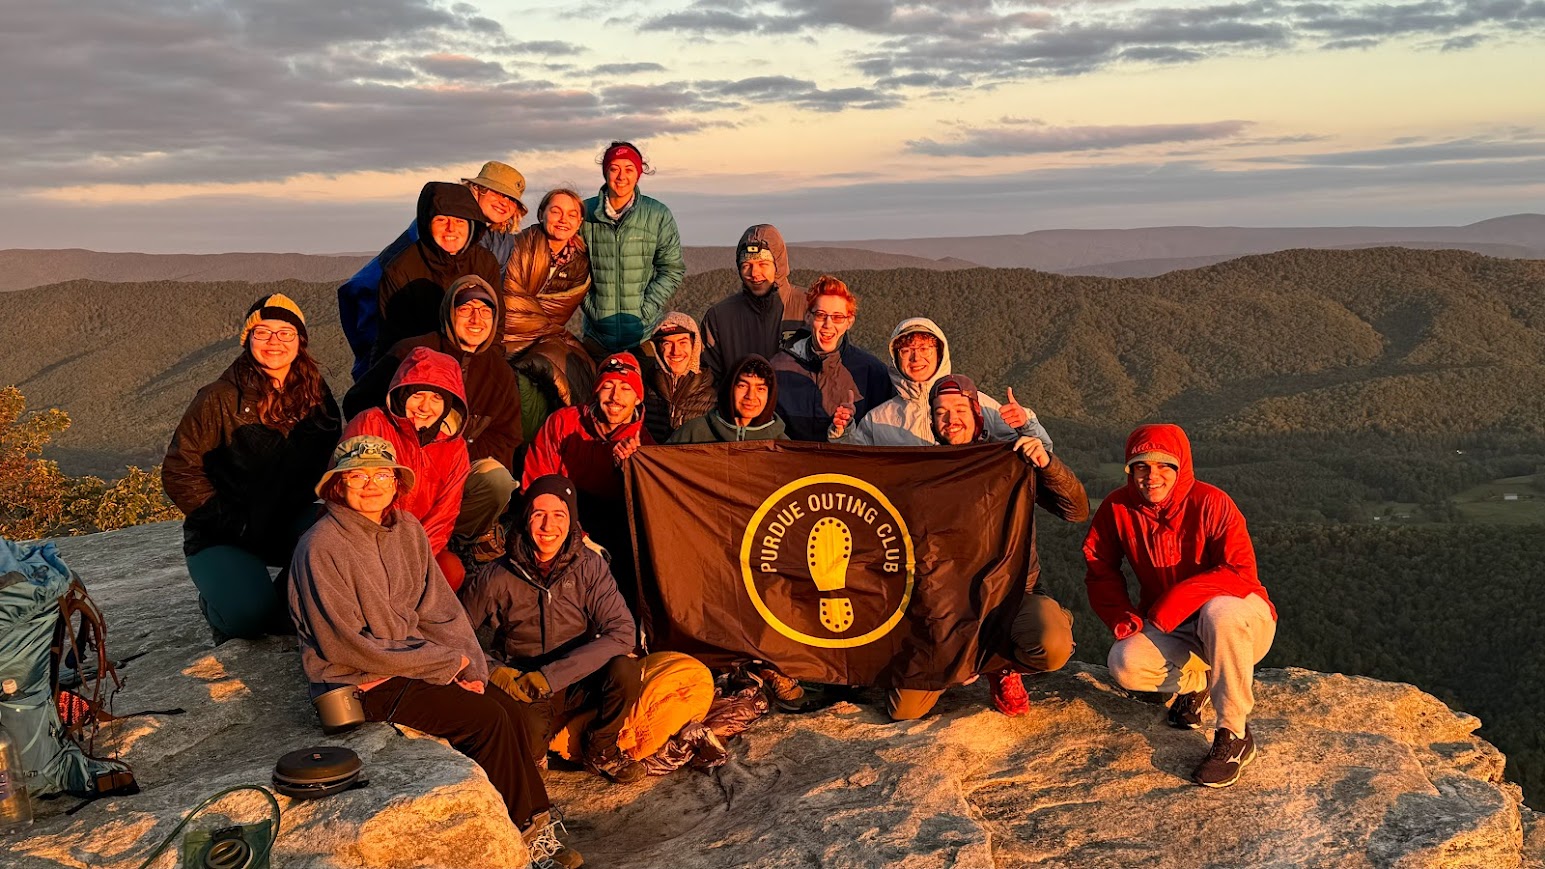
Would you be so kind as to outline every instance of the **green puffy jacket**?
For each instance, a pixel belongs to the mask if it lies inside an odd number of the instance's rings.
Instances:
[[[602,192],[584,203],[586,217],[580,231],[589,253],[593,286],[583,303],[584,336],[600,344],[609,354],[636,348],[659,325],[670,299],[684,279],[685,271],[677,225],[669,209],[657,200],[636,191],[634,205],[616,222],[606,214]]]

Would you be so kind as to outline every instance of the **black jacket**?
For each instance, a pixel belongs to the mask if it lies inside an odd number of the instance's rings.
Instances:
[[[289,429],[265,425],[258,417],[257,404],[266,386],[233,363],[217,380],[199,391],[173,434],[162,467],[163,487],[184,515],[184,550],[189,556],[214,545],[234,545],[262,557],[271,565],[287,565],[298,537],[296,522],[316,500],[314,488],[326,469],[342,431],[338,406],[324,385],[324,401]]]
[[[764,296],[756,296],[742,284],[739,291],[709,308],[702,318],[703,364],[718,382],[735,361],[752,354],[771,359],[785,342],[807,327],[804,322],[806,310],[805,290],[790,283],[787,250],[780,233],[770,225],[757,225],[746,229],[737,248],[753,241],[763,244],[774,254],[775,284]]]
[[[475,198],[468,189],[458,184],[431,182],[424,186],[418,199],[416,225],[418,238],[414,244],[397,255],[385,266],[379,289],[379,326],[371,362],[379,360],[398,340],[437,331],[442,297],[452,282],[465,275],[477,275],[494,287],[502,287],[501,266],[494,254],[478,243],[486,229],[485,218]],[[469,239],[457,254],[449,254],[433,241],[430,225],[436,214],[466,219],[470,225]]]
[[[471,462],[490,456],[512,471],[515,451],[523,442],[520,389],[514,370],[506,363],[499,340],[499,325],[502,320],[502,295],[492,291],[496,306],[489,336],[476,351],[464,351],[454,336],[452,296],[447,292],[442,301],[438,331],[399,341],[358,380],[343,398],[344,417],[350,419],[373,407],[385,407],[390,385],[402,362],[414,347],[423,346],[450,356],[460,365],[466,396],[468,417],[462,429]]]

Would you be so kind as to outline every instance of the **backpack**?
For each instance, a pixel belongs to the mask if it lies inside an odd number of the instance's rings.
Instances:
[[[0,720],[18,745],[29,791],[36,798],[66,793],[89,798],[139,791],[127,764],[91,755],[87,750],[99,724],[112,718],[104,710],[104,687],[110,678],[114,692],[121,683],[106,654],[104,643],[105,623],[80,581],[62,561],[52,541],[22,547],[0,537],[0,673],[0,684],[14,679],[18,690],[0,701]],[[85,690],[60,692],[61,680],[82,685]],[[61,717],[61,707],[71,715],[68,725]]]

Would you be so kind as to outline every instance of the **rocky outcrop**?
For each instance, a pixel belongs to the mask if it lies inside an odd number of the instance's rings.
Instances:
[[[570,837],[595,867],[833,866],[978,867],[1458,867],[1543,869],[1545,830],[1502,775],[1503,756],[1473,733],[1480,723],[1411,686],[1298,670],[1262,671],[1254,723],[1262,753],[1236,787],[1216,792],[1191,785],[1186,776],[1208,746],[1204,735],[1165,728],[1161,711],[1113,689],[1103,668],[1076,663],[1059,673],[1030,680],[1032,714],[1012,720],[987,709],[985,686],[951,691],[930,719],[893,725],[872,704],[842,703],[816,714],[765,718],[735,745],[731,763],[709,774],[686,770],[632,787],[616,787],[582,773],[551,772],[550,789],[569,814]],[[108,612],[114,657],[131,657],[117,710],[183,706],[186,715],[130,718],[111,733],[146,788],[140,796],[100,801],[66,816],[73,799],[48,803],[29,838],[12,845],[5,865],[135,867],[187,809],[205,795],[233,784],[266,782],[274,760],[287,749],[324,742],[306,702],[295,653],[281,640],[211,647],[182,566],[176,526],[165,524],[62,542],[64,554]],[[521,866],[525,856],[494,792],[477,768],[442,743],[372,724],[339,740],[364,756],[371,786],[310,804],[287,802],[275,866]],[[239,821],[260,817],[260,800],[241,798],[222,805]]]

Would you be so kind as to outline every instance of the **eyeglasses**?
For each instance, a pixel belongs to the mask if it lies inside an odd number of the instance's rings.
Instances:
[[[394,469],[382,469],[373,473],[361,470],[346,472],[342,475],[346,486],[351,489],[361,489],[369,482],[373,480],[378,486],[383,488],[396,484],[396,473]]]
[[[492,320],[494,313],[485,303],[478,301],[465,303],[455,308],[455,312],[459,316],[469,320]]]
[[[830,313],[815,311],[811,311],[810,316],[815,323],[828,322],[839,326],[848,322],[853,319],[853,315],[840,313]]]
[[[501,201],[508,203],[511,208],[518,207],[518,203],[510,197],[492,189],[475,185],[472,185],[474,191],[479,195],[490,195]]]
[[[265,343],[275,338],[282,343],[287,344],[295,342],[298,337],[298,331],[294,329],[283,329],[275,330],[264,327],[256,327],[250,333],[253,340],[260,343]]]

